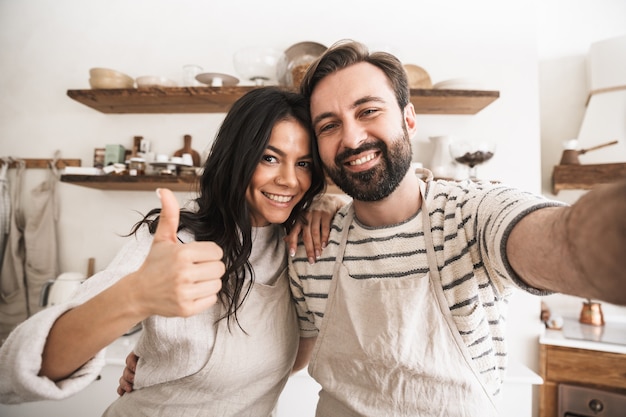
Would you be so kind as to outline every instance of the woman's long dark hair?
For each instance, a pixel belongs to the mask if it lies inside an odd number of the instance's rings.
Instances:
[[[295,120],[306,129],[310,137],[310,153],[312,157],[312,184],[284,224],[288,232],[304,210],[309,207],[314,197],[324,189],[324,177],[315,137],[312,130],[308,102],[302,95],[274,87],[262,87],[250,91],[236,101],[226,116],[216,136],[199,181],[199,194],[195,201],[197,210],[181,209],[179,229],[187,229],[193,233],[197,241],[214,241],[222,247],[227,271],[222,278],[222,287],[219,296],[226,309],[225,316],[230,324],[231,317],[237,322],[237,311],[248,294],[254,281],[254,275],[249,260],[252,247],[252,229],[250,211],[246,199],[246,191],[254,172],[268,145],[273,127],[280,121]],[[135,233],[142,224],[147,224],[152,234],[157,229],[159,209],[153,209],[133,227],[131,233]],[[251,278],[249,285],[245,286],[244,275],[247,270]]]

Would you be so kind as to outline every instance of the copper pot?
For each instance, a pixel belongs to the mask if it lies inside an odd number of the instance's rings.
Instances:
[[[580,163],[578,156],[586,153],[590,151],[602,148],[608,146],[613,145],[619,142],[615,140],[610,142],[594,146],[590,148],[578,150],[572,149],[566,149],[563,151],[561,159],[559,165],[579,165]]]
[[[600,303],[589,301],[583,302],[583,307],[580,314],[579,321],[580,323],[597,326],[603,326],[605,323]]]

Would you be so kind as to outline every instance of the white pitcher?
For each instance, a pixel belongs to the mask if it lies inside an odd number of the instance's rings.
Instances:
[[[83,274],[78,272],[67,272],[61,274],[54,280],[47,281],[42,288],[40,299],[40,305],[45,306],[51,306],[60,304],[70,299],[72,295],[87,277]]]
[[[435,178],[452,179],[456,177],[456,167],[449,150],[449,146],[454,137],[450,136],[445,136],[431,136],[429,138],[432,143],[434,148],[432,156],[429,164],[429,168]]]

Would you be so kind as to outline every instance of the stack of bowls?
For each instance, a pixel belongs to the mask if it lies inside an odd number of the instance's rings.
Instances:
[[[134,88],[135,80],[131,77],[121,72],[112,69],[104,68],[90,68],[90,77],[89,82],[92,89],[114,89],[119,88],[123,89]]]

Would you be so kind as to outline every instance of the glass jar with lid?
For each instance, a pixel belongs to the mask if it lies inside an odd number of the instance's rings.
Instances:
[[[146,163],[144,158],[135,157],[130,159],[129,164],[129,175],[134,176],[136,176],[145,175]]]

